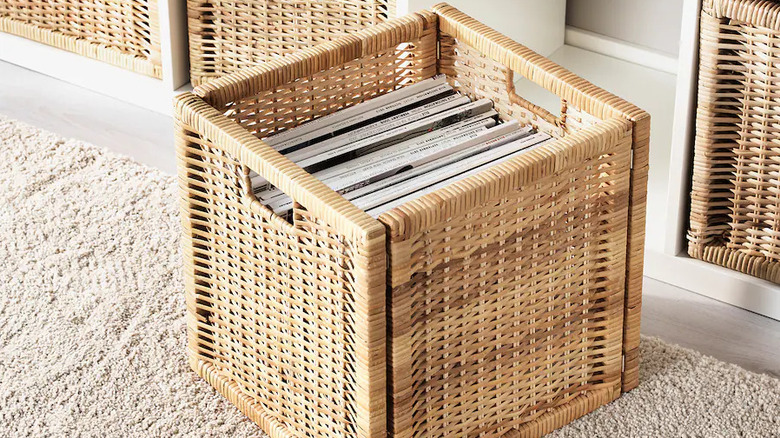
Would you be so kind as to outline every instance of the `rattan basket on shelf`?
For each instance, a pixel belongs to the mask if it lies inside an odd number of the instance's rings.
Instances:
[[[158,13],[157,1],[151,0],[106,1],[96,0],[25,0],[21,1],[0,1],[0,32],[6,32],[105,62],[139,73],[157,78],[162,78]]]
[[[327,0],[323,1],[301,0],[187,0],[191,82],[195,86],[236,71],[241,68],[269,60],[358,30],[364,27],[379,24],[395,14],[395,0]]]
[[[539,436],[597,408],[637,385],[639,331],[649,131],[649,115],[444,4],[429,12],[418,12],[210,82],[177,99],[176,109],[184,243],[190,365],[273,437],[366,437]],[[258,139],[437,74],[445,73],[450,83],[465,94],[493,99],[502,117],[534,125],[558,140],[385,213],[377,221]],[[297,201],[292,223],[275,215],[253,196],[248,176],[251,168]],[[561,115],[554,115],[515,94],[514,71],[561,97]]]
[[[700,58],[697,111],[689,238],[689,254],[694,257],[775,282],[780,284],[780,224],[778,220],[780,184],[780,103],[780,72],[776,60],[780,53],[780,3],[767,1],[723,0],[704,0],[701,18]]]

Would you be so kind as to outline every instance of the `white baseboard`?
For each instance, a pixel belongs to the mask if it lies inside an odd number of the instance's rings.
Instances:
[[[99,61],[31,40],[5,33],[0,33],[0,61],[5,61],[76,85],[150,110],[169,115],[173,112],[173,98],[180,90],[171,90],[171,85],[167,85],[165,81],[136,73]]]
[[[684,254],[673,256],[653,251],[645,251],[645,275],[651,278],[763,315],[780,321],[780,287],[776,284],[696,259],[691,258]]]
[[[677,74],[678,59],[673,56],[624,41],[571,26],[567,26],[565,32],[565,44],[633,63],[668,73]]]

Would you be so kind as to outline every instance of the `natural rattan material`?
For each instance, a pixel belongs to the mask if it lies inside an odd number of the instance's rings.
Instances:
[[[106,1],[96,0],[0,0],[0,31],[13,34],[108,63],[139,73],[157,78],[162,78],[158,11],[157,2],[149,0]]]
[[[709,0],[704,3],[701,20],[700,65],[689,240],[689,255],[780,284],[780,223],[777,219],[780,165],[780,138],[778,128],[780,117],[778,72],[775,58],[780,55],[780,3],[766,1]]]
[[[244,0],[239,1],[209,0],[187,0],[191,82],[195,86],[236,71],[244,67],[266,61],[346,34],[350,34],[364,27],[378,24],[393,16],[396,7],[395,0]]]
[[[178,148],[183,214],[190,360],[193,368],[274,437],[361,437],[516,436],[540,436],[614,399],[637,384],[645,193],[649,120],[647,114],[443,4],[431,12],[415,13],[213,81],[177,99]],[[375,220],[258,139],[265,136],[428,77],[443,72],[457,89],[474,97],[491,97],[502,117],[532,124],[558,138],[550,144],[392,210]],[[292,224],[276,216],[252,195],[248,174],[251,168],[297,201]],[[561,115],[554,115],[515,95],[513,70],[561,97]]]

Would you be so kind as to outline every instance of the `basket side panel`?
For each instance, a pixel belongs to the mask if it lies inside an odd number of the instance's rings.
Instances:
[[[780,259],[780,226],[775,218],[780,205],[777,194],[780,189],[777,178],[780,149],[776,143],[776,129],[780,116],[776,107],[778,80],[773,59],[780,56],[780,42],[776,30],[723,16],[734,12],[725,5],[736,2],[711,2],[702,10],[698,99],[689,239],[689,253],[693,256],[777,282]],[[739,2],[741,16],[747,10],[764,11],[758,3]]]
[[[135,0],[123,2],[108,2],[96,0],[33,0],[25,1],[0,2],[0,31],[7,32],[125,68],[140,73],[158,78],[162,78],[157,2],[149,0]]]
[[[430,26],[419,39],[350,60],[337,66],[303,77],[282,85],[268,88],[255,94],[232,100],[217,108],[257,137],[262,138],[277,132],[294,127],[309,120],[323,116],[402,87],[431,77],[436,74],[436,26]]]
[[[649,136],[650,118],[648,114],[634,105],[588,82],[569,71],[446,4],[439,4],[432,9],[440,16],[439,20],[442,36],[451,35],[462,43],[466,43],[477,49],[489,59],[505,65],[528,80],[559,96],[561,100],[560,116],[556,117],[544,111],[537,112],[540,116],[562,128],[564,136],[603,120],[620,117],[633,123],[632,169],[627,253],[626,311],[624,334],[624,392],[632,389],[638,382],[639,317],[641,310],[641,305],[646,209],[646,194],[649,160]],[[495,93],[495,88],[507,88],[511,85],[504,80],[485,84],[489,93]],[[535,111],[533,105],[516,98],[521,107]],[[761,18],[769,18],[773,15],[765,14]],[[540,123],[539,127],[544,130],[544,125]]]
[[[204,355],[196,366],[208,380],[230,389],[226,396],[239,401],[235,388],[257,404],[250,416],[268,430],[283,430],[291,436],[383,436],[386,426],[385,242],[384,227],[258,139],[435,75],[436,71],[436,20],[432,14],[415,14],[336,42],[330,43],[224,77],[196,89],[204,100],[189,95],[191,111],[209,116],[201,126],[190,123],[183,131],[191,158],[182,167],[193,167],[184,178],[193,184],[188,211],[196,211],[197,219],[192,221],[205,229],[194,233],[195,263],[210,268],[201,275],[195,269],[194,295],[203,308],[192,307],[193,321],[205,314],[211,315],[197,330],[195,353]],[[274,214],[253,196],[249,186],[253,170],[297,201],[292,225]],[[244,357],[237,353],[221,357],[208,351],[225,351],[225,338],[239,345],[267,342],[246,352],[272,349],[268,356]],[[253,306],[260,310],[242,312],[235,321],[216,299],[239,293],[249,294],[253,301],[238,301],[242,309]],[[242,318],[252,320],[249,326],[261,324],[264,331],[258,340],[244,341],[234,329]],[[221,273],[244,269],[231,280]],[[200,193],[211,185],[219,196]],[[372,235],[371,242],[361,241],[361,234]],[[292,308],[289,315],[270,313]],[[268,311],[260,305],[279,303]],[[215,207],[200,200],[218,200]],[[231,224],[243,224],[231,232]],[[216,242],[202,241],[221,236]]]
[[[624,297],[629,204],[631,132],[623,123],[592,129],[537,150],[421,199],[418,204],[399,207],[381,218],[391,227],[391,267],[407,271],[407,281],[394,284],[390,295],[392,362],[391,432],[398,437],[471,436],[497,436],[508,433],[544,433],[581,415],[584,407],[592,409],[617,397],[621,391]],[[419,228],[410,224],[421,223],[415,216],[432,214],[433,209],[452,212]],[[393,234],[403,226],[413,231]]]
[[[691,248],[698,250],[709,244],[719,241],[728,234],[732,202],[731,202],[733,186],[732,177],[735,161],[734,151],[738,138],[737,128],[740,124],[740,114],[738,73],[728,80],[728,72],[719,70],[720,54],[721,27],[728,25],[728,19],[718,19],[703,11],[701,21],[700,58],[696,128],[689,239]]]
[[[244,67],[273,59],[281,56],[385,21],[393,17],[395,10],[395,0],[332,0],[322,1],[252,0],[234,1],[212,0],[188,0],[191,81],[196,86]]]
[[[377,336],[376,330],[384,330],[384,318],[382,292],[384,273],[384,237],[365,242],[343,234],[338,224],[328,224],[299,207],[297,224],[287,224],[252,205],[244,166],[192,124],[178,120],[178,148],[185,246],[189,352],[191,365],[268,432],[277,437],[356,437],[381,436],[384,429],[384,372],[374,364],[378,352],[384,352],[384,336]],[[369,393],[381,383],[381,392]]]
[[[488,97],[494,101],[497,109],[505,118],[518,120],[531,125],[556,137],[563,137],[602,122],[594,109],[604,105],[603,101],[585,99],[583,108],[578,107],[576,102],[561,96],[559,114],[553,114],[516,95],[513,81],[515,76],[506,63],[490,57],[482,50],[478,50],[446,33],[440,33],[441,51],[440,69],[449,75],[453,84],[463,91],[475,97]],[[624,365],[623,390],[628,391],[638,385],[639,339],[644,252],[646,193],[648,171],[647,150],[649,143],[649,117],[635,119],[633,130],[634,151],[632,169],[627,255],[627,274],[624,331]]]

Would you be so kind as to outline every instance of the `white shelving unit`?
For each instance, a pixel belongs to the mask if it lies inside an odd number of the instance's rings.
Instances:
[[[554,61],[597,85],[618,95],[648,111],[651,116],[651,136],[646,231],[645,276],[776,319],[780,319],[780,287],[770,282],[688,257],[686,238],[688,219],[692,146],[695,115],[698,48],[698,21],[700,4],[698,0],[685,0],[678,74],[674,74],[670,58],[637,47],[575,29],[566,29],[566,44],[549,56]],[[551,111],[558,112],[559,100],[535,85],[522,80],[517,83],[518,92]]]
[[[688,223],[691,172],[695,123],[697,78],[698,74],[698,53],[700,0],[685,0],[684,4],[677,91],[668,165],[666,169],[668,174],[668,195],[666,204],[657,208],[663,208],[666,233],[660,236],[662,244],[660,249],[646,253],[646,274],[663,281],[775,319],[780,319],[780,286],[772,283],[719,266],[691,258],[687,254],[687,243],[685,239]]]
[[[158,0],[159,12],[161,51],[163,77],[158,79],[132,72],[112,65],[31,40],[0,32],[0,59],[97,92],[164,114],[172,114],[172,99],[176,93],[188,89],[189,77],[186,19],[186,2],[173,0]]]
[[[0,33],[0,61],[6,61],[120,100],[168,115],[172,114],[172,98],[180,92],[190,90],[186,2],[174,0],[159,0],[160,33],[163,77],[158,79],[139,74],[96,60],[78,55],[61,49],[6,33]],[[488,7],[464,0],[451,0],[452,4],[519,40],[524,40],[540,53],[549,54],[563,44],[566,0],[551,0],[547,3],[534,0],[492,0]],[[399,0],[397,4],[397,15],[428,7],[439,2],[435,0]]]
[[[523,44],[546,57],[562,46],[564,42],[566,15],[566,0],[484,0],[480,1],[468,0],[396,0],[397,10],[397,16],[401,16],[411,12],[429,8],[441,2],[445,1],[465,13],[504,34],[510,38]]]

